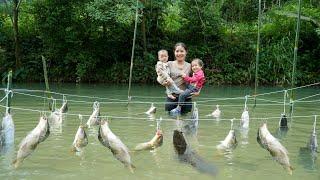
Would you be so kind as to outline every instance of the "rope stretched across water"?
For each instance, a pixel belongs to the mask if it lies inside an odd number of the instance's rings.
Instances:
[[[151,119],[148,117],[135,117],[125,116],[121,116],[101,115],[103,116],[98,116],[98,117],[110,119],[123,119],[140,120],[144,120]],[[16,107],[11,107],[11,109],[19,110],[24,111],[34,112],[41,113],[47,113],[49,114],[53,112],[49,111],[45,111],[32,109]],[[270,120],[279,119],[279,116],[275,116],[277,117],[266,117],[254,118],[250,118],[250,120]],[[290,118],[304,118],[318,116],[320,115],[307,115],[305,116],[293,116]],[[63,115],[79,117],[79,113],[63,113]],[[217,121],[213,118],[199,118],[199,121]],[[178,119],[162,119],[162,121],[175,121]],[[239,121],[242,119],[240,118],[231,118],[235,121]],[[219,121],[229,121],[232,119],[219,119]],[[81,115],[81,116],[85,117],[89,117],[92,115],[82,114]],[[181,120],[191,120],[193,119],[187,118],[182,118]],[[0,107],[6,108],[6,106],[0,105]]]
[[[106,100],[115,101],[120,101],[127,102],[127,99],[122,99],[110,98],[94,96],[75,95],[75,94],[62,93],[51,91],[50,92],[50,93],[63,96],[63,95],[71,97],[87,98],[94,99]],[[264,93],[253,95],[247,95],[249,99],[250,98],[252,99],[255,97],[269,95],[279,93],[286,91],[294,90],[308,87],[315,86],[320,84],[320,82],[315,83],[293,88],[286,89],[275,91]],[[231,100],[242,99],[244,98],[242,95],[241,97],[237,97],[219,98],[205,98],[197,97],[197,99],[212,100],[222,101],[223,100]],[[34,92],[45,93],[49,93],[49,91],[42,90],[38,90],[20,89],[13,89],[13,91],[18,92]],[[139,98],[158,99],[165,99],[162,97],[158,97],[160,96],[155,97],[151,96],[132,96],[132,98]],[[5,90],[5,88],[0,88],[0,90]]]
[[[133,101],[130,103],[137,104],[152,104],[150,103],[159,104],[174,104],[177,102],[155,102],[137,101]],[[52,98],[30,94],[18,92],[15,92],[16,94],[28,96],[38,98],[50,100],[52,100]],[[85,104],[91,104],[95,101],[89,101],[71,100],[66,100],[69,102]],[[102,104],[125,104],[128,102],[124,101],[119,101],[121,102],[99,102]],[[269,100],[261,99],[263,101],[276,102],[278,103],[270,104],[258,104],[261,105],[278,105],[282,102],[273,101]],[[221,105],[224,106],[243,106],[241,105]],[[202,106],[211,106],[213,105],[205,104],[200,104]],[[53,100],[64,101],[63,97],[62,99],[55,99]],[[199,103],[199,102],[202,103],[207,101],[196,101]],[[184,104],[191,104],[187,102],[185,103],[181,103]],[[229,99],[228,97],[227,99]],[[221,100],[223,100],[222,98]]]

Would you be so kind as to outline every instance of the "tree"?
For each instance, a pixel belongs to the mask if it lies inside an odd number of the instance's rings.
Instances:
[[[19,31],[19,27],[18,23],[19,19],[19,11],[22,0],[13,0],[12,5],[12,16],[11,13],[8,13],[10,17],[12,23],[14,44],[15,50],[16,68],[20,68],[21,64],[21,55],[20,44]],[[9,9],[9,2],[8,4],[7,0],[4,0],[4,1],[6,5],[7,9]]]

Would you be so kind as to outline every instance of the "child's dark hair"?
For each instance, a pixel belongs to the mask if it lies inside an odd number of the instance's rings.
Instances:
[[[203,61],[202,60],[198,58],[195,58],[191,61],[194,62],[192,61],[197,61],[200,67],[203,67],[204,65]]]
[[[188,52],[188,48],[187,47],[184,43],[180,42],[179,42],[177,43],[176,43],[173,50],[175,51],[178,46],[182,46],[185,50],[187,52]]]

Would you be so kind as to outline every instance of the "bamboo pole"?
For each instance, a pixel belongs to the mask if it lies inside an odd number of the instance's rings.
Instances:
[[[138,0],[136,2],[136,8],[135,23],[134,33],[133,42],[132,50],[131,55],[130,71],[129,81],[128,94],[128,106],[131,99],[131,91],[132,75],[133,65],[134,53],[135,49],[136,33],[137,29],[138,15]]]
[[[300,30],[301,12],[301,0],[299,0],[298,3],[298,13],[296,29],[295,41],[294,52],[294,56],[292,66],[292,71],[291,88],[290,103],[290,114],[291,118],[293,116],[294,96],[294,89],[296,82],[296,66],[298,55],[299,36]]]
[[[255,73],[255,88],[254,92],[255,96],[257,94],[258,80],[258,68],[260,56],[260,36],[261,20],[261,0],[259,0],[259,4],[258,21],[258,30],[257,41],[256,56]],[[256,96],[254,99],[254,107],[256,107]]]
[[[52,99],[52,94],[51,96],[50,89],[48,80],[48,76],[47,69],[46,60],[44,56],[40,56],[42,57],[43,68],[44,74],[45,83],[46,87],[46,91],[47,97]],[[48,103],[49,109],[50,110],[52,110],[52,102],[53,101],[49,100],[49,105]]]
[[[292,66],[292,74],[291,85],[291,89],[295,87],[296,82],[296,66],[298,54],[298,49],[299,37],[300,29],[301,13],[301,0],[299,0],[298,3],[298,13],[296,29],[295,41],[294,52],[294,56]],[[291,97],[290,97],[293,101],[294,97],[294,90],[291,90]]]
[[[7,77],[7,93],[6,97],[7,95],[6,104],[6,114],[9,114],[11,110],[10,108],[11,104],[11,100],[12,92],[11,90],[12,86],[12,70],[10,70]]]

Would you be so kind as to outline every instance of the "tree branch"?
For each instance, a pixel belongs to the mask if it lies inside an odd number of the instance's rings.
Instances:
[[[4,0],[4,4],[5,2],[7,12],[11,20],[11,21],[13,25],[13,17],[12,16],[9,12],[9,6],[7,0]]]
[[[16,8],[17,12],[19,10],[22,0],[19,0],[17,5]]]
[[[301,15],[301,20],[309,21],[312,25],[316,27],[320,27],[320,21],[318,21],[310,17],[304,16]],[[277,16],[278,15],[281,15],[289,17],[296,18],[298,17],[298,14],[293,13],[289,12],[284,12],[276,11]]]

